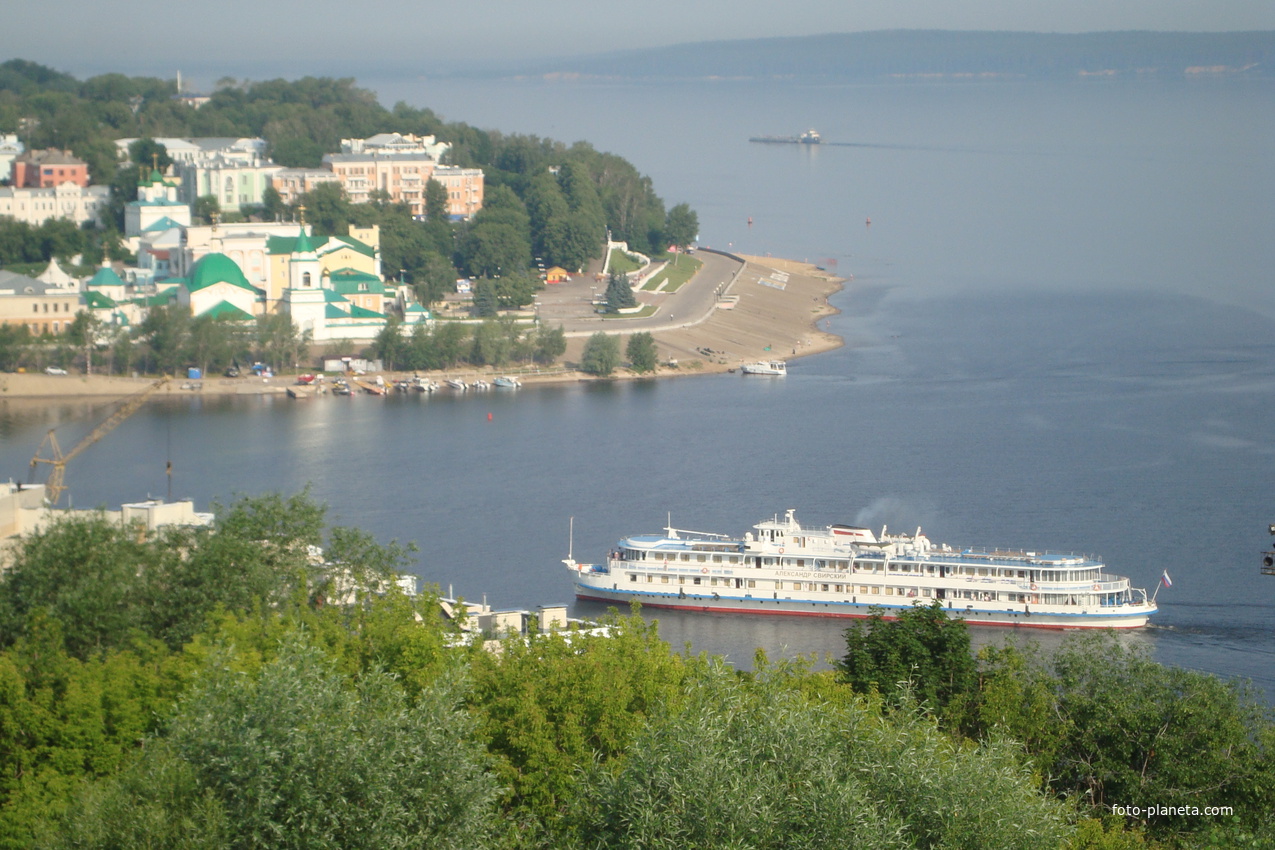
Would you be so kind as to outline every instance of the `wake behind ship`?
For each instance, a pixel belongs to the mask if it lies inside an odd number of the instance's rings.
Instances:
[[[762,521],[741,537],[666,528],[664,534],[636,535],[622,539],[601,564],[582,564],[569,557],[563,561],[573,574],[577,598],[620,603],[636,600],[646,607],[737,613],[864,618],[877,606],[889,617],[916,604],[938,602],[949,614],[974,624],[1053,628],[1140,628],[1158,608],[1145,590],[1131,587],[1128,578],[1106,573],[1102,562],[1083,556],[1022,551],[961,549],[934,544],[918,530],[914,535],[876,534],[865,528],[838,524],[819,529],[803,529],[791,508],[784,517]]]

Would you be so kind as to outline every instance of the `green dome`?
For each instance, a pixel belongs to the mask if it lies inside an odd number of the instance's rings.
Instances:
[[[188,289],[194,291],[222,282],[250,290],[256,290],[248,281],[237,264],[227,256],[221,253],[211,253],[200,259],[192,269]]]

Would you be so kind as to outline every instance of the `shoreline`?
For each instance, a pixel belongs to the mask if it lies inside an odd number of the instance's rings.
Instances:
[[[820,321],[840,312],[828,303],[828,297],[842,289],[845,280],[809,264],[777,258],[739,255],[745,262],[724,298],[702,317],[682,325],[651,329],[663,365],[676,360],[677,366],[661,365],[654,373],[639,374],[621,370],[606,378],[592,376],[567,367],[525,372],[513,367],[502,369],[467,367],[423,374],[440,381],[452,376],[472,380],[506,373],[515,375],[525,384],[568,383],[583,381],[633,380],[731,372],[744,362],[769,359],[793,360],[837,349],[844,343],[840,337],[817,327]],[[0,373],[0,404],[8,400],[116,400],[150,387],[158,378],[76,374]],[[293,375],[279,375],[269,379],[213,377],[197,381],[174,377],[154,397],[186,395],[250,395],[283,394],[296,383]],[[636,331],[625,327],[623,318],[603,321],[598,330],[625,338]],[[564,362],[578,362],[586,339],[570,338]],[[657,305],[677,295],[641,293]],[[385,381],[417,373],[382,371]],[[200,389],[185,388],[197,383]]]

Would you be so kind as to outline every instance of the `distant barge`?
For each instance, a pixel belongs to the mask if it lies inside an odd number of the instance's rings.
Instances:
[[[815,129],[810,129],[797,136],[769,136],[751,137],[748,141],[758,143],[783,144],[802,144],[813,145],[821,143],[821,136]]]

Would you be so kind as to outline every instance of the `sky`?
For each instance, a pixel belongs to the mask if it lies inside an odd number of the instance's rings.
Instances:
[[[895,29],[929,29],[1082,32],[1131,29],[1173,31],[1275,30],[1275,3],[1270,0],[889,0],[629,0],[445,0],[309,0],[227,0],[206,4],[153,0],[105,3],[100,0],[44,0],[9,4],[0,14],[0,61],[20,57],[83,77],[106,72],[174,77],[179,69],[195,88],[209,88],[220,77],[258,79],[312,75],[368,77],[398,70],[437,72],[452,67],[506,65],[526,60],[703,41]]]

